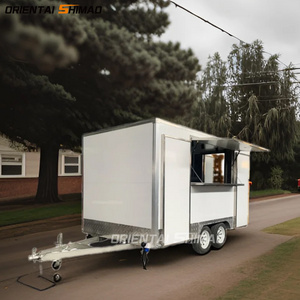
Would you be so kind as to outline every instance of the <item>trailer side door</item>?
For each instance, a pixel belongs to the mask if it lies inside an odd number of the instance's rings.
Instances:
[[[168,245],[182,242],[189,239],[189,221],[190,199],[190,142],[178,139],[167,137],[165,137],[164,158],[164,244]]]
[[[243,183],[244,185],[237,187],[237,191],[236,216],[236,227],[240,227],[247,226],[249,222],[249,183],[248,185],[250,168],[249,153],[240,153],[237,158],[237,179],[238,183]]]

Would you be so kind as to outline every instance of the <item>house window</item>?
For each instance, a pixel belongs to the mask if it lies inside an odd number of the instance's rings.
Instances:
[[[22,154],[2,154],[0,155],[1,161],[1,176],[22,176],[23,174],[24,169],[23,164],[24,161],[23,156]]]
[[[81,163],[80,156],[63,156],[63,174],[68,175],[80,175],[81,173]]]

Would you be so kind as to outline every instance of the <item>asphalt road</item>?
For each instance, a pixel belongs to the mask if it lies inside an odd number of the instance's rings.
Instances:
[[[142,269],[139,251],[133,250],[129,251],[89,256],[64,261],[60,273],[64,279],[54,287],[51,282],[39,277],[39,265],[27,261],[27,257],[31,252],[31,247],[43,248],[52,247],[56,239],[57,231],[52,231],[3,240],[0,241],[0,300],[29,299],[33,300],[62,299],[144,299],[213,299],[222,294],[246,275],[240,268],[242,264],[269,251],[279,244],[288,240],[291,237],[263,233],[260,229],[300,216],[300,194],[281,198],[250,203],[250,225],[246,228],[230,231],[226,245],[220,251],[211,251],[208,255],[202,256],[195,255],[190,245],[181,245],[159,250],[154,250],[149,253],[150,260],[147,271]],[[65,242],[83,239],[80,226],[63,229]],[[49,263],[44,263],[44,278],[52,279],[53,272]],[[27,284],[36,288],[28,287],[23,284]]]

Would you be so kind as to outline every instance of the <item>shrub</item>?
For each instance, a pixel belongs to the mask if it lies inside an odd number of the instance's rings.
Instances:
[[[281,189],[283,182],[282,173],[283,175],[283,170],[279,167],[273,167],[271,170],[271,174],[269,179],[271,187],[274,189]]]

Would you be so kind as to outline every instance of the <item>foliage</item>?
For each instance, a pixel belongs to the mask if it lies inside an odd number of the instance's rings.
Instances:
[[[200,68],[198,61],[191,50],[183,50],[178,43],[169,43],[155,42],[154,37],[163,33],[169,24],[168,18],[163,9],[170,3],[160,0],[138,1],[133,0],[117,1],[86,1],[80,0],[75,3],[81,5],[102,5],[101,15],[83,14],[70,14],[66,15],[52,14],[0,14],[0,87],[1,91],[0,112],[0,132],[12,140],[41,149],[40,179],[37,200],[42,201],[57,201],[57,169],[57,151],[61,148],[78,149],[81,143],[81,137],[83,133],[152,116],[162,117],[171,119],[189,110],[195,98],[195,91],[191,84]],[[6,5],[41,6],[58,6],[62,1],[34,0],[5,0],[0,6],[1,13]],[[65,1],[72,5],[74,1]]]
[[[190,125],[191,126],[210,133],[223,136],[228,136],[231,126],[231,121],[229,107],[226,97],[226,92],[225,88],[226,80],[226,74],[227,70],[225,64],[221,59],[220,55],[217,52],[213,57],[209,57],[209,60],[204,70],[200,79],[197,83],[198,95],[198,107],[195,111],[194,118],[191,120]]]
[[[209,132],[223,136],[229,135],[270,148],[272,152],[271,157],[264,157],[275,161],[293,158],[293,149],[296,139],[296,121],[297,99],[296,87],[293,86],[294,75],[291,71],[291,67],[280,71],[277,55],[270,56],[267,60],[264,56],[263,45],[259,40],[250,45],[234,45],[228,57],[227,64],[221,60],[220,56],[217,52],[209,61],[198,82],[198,109],[193,121],[196,126]],[[285,143],[280,142],[285,139]]]
[[[297,97],[296,91],[293,86],[294,76],[288,67],[283,70],[279,70],[278,55],[273,55],[265,60],[262,42],[256,41],[252,44],[238,47],[235,44],[228,58],[229,62],[229,79],[230,85],[229,94],[232,104],[231,110],[234,111],[232,123],[234,130],[233,134],[242,139],[256,143],[272,150],[271,156],[265,156],[264,159],[271,159],[273,163],[287,159],[293,159],[293,147],[295,143],[296,131],[296,119]]]
[[[283,174],[283,170],[279,167],[273,167],[271,170],[271,175],[269,181],[270,179],[270,186],[275,189],[281,189],[283,181],[282,174]]]
[[[271,149],[270,153],[251,154],[251,178],[254,183],[253,188],[266,188],[271,185],[268,179],[271,175],[270,171],[273,166],[281,165],[284,171],[282,176],[286,176],[286,170],[285,165],[294,161],[295,155],[294,151],[297,140],[297,123],[296,115],[298,108],[297,93],[298,85],[295,85],[296,78],[292,71],[292,65],[283,69],[279,67],[278,55],[265,57],[262,42],[256,41],[251,44],[234,45],[225,63],[216,52],[209,60],[197,83],[198,96],[188,125],[206,132],[225,137],[235,137]]]
[[[280,164],[280,165],[283,170],[283,178],[284,176],[283,188],[293,190],[293,191],[297,190],[297,179],[300,178],[300,128],[300,124],[298,120],[297,125],[297,140],[295,146],[293,147],[294,155],[294,160],[292,161],[286,161]]]

